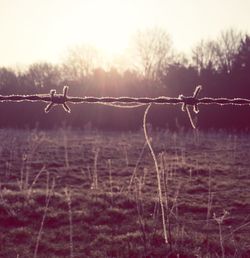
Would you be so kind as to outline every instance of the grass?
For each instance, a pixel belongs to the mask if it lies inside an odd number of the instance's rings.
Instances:
[[[1,145],[0,150],[0,257],[250,257],[250,222],[249,159],[249,136],[245,134],[230,134],[223,132],[214,132],[193,134],[193,132],[150,132],[159,167],[159,178],[161,182],[163,203],[165,211],[165,218],[169,244],[165,243],[162,225],[161,206],[159,202],[158,185],[154,162],[148,149],[144,147],[145,143],[143,133],[87,132],[72,130],[39,131],[5,130],[1,129],[0,134]]]

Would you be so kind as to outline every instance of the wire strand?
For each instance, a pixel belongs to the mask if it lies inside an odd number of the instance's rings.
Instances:
[[[157,177],[158,192],[160,203],[162,219],[163,232],[166,245],[168,243],[167,230],[166,226],[165,213],[163,201],[163,196],[162,191],[160,174],[159,167],[155,153],[151,144],[150,141],[147,130],[147,118],[148,112],[152,104],[149,104],[144,113],[143,121],[143,125],[144,135],[148,146],[150,150],[151,155],[153,159],[156,171]]]
[[[114,107],[123,108],[135,108],[143,106],[149,104],[160,104],[164,105],[168,104],[173,105],[182,104],[182,111],[186,112],[190,121],[191,126],[195,129],[196,127],[189,109],[189,106],[192,106],[195,114],[199,112],[198,105],[208,105],[212,104],[217,105],[250,105],[250,99],[242,98],[207,98],[209,97],[201,98],[197,98],[202,88],[200,85],[196,87],[194,92],[192,96],[184,96],[180,94],[178,98],[173,98],[164,96],[160,96],[155,98],[145,97],[93,97],[89,96],[81,97],[71,97],[67,96],[68,91],[69,87],[65,85],[63,89],[63,94],[57,94],[55,90],[51,90],[49,96],[48,94],[26,95],[7,95],[9,96],[0,95],[0,102],[22,102],[26,101],[31,102],[36,102],[40,101],[50,103],[44,108],[46,114],[53,108],[53,106],[58,104],[61,105],[66,112],[70,113],[71,111],[67,104],[70,103],[76,104],[85,103],[94,103],[101,104]]]

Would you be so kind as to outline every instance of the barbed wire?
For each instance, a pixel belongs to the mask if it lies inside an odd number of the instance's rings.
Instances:
[[[144,97],[92,97],[88,96],[82,97],[72,97],[67,95],[69,87],[68,86],[64,86],[62,94],[57,94],[55,90],[51,90],[49,94],[25,95],[10,95],[6,96],[0,95],[0,102],[22,102],[26,101],[31,102],[48,102],[48,104],[44,110],[47,114],[56,105],[62,105],[62,106],[66,112],[70,113],[72,111],[67,104],[70,103],[78,104],[83,103],[96,103],[121,108],[135,108],[143,106],[147,106],[147,107],[144,113],[143,124],[144,135],[152,157],[153,158],[157,175],[158,192],[160,201],[162,222],[164,234],[165,242],[168,243],[167,230],[167,226],[165,220],[165,214],[161,184],[159,166],[156,156],[151,144],[151,140],[148,134],[146,124],[148,111],[153,104],[160,104],[164,105],[168,104],[173,105],[182,104],[182,111],[186,112],[193,128],[196,128],[190,112],[189,107],[192,107],[194,113],[199,113],[199,105],[208,105],[212,104],[217,105],[250,105],[250,99],[242,98],[211,98],[207,97],[203,98],[197,98],[202,88],[200,85],[196,87],[192,96],[179,95],[178,98],[162,96],[154,98]],[[214,221],[214,219],[199,220],[195,219],[195,221],[203,222]],[[249,224],[250,222],[247,223],[238,227],[233,231],[236,231]],[[220,192],[216,189],[215,191],[211,191],[211,193]]]
[[[182,111],[187,112],[190,121],[193,128],[195,128],[195,125],[192,119],[189,109],[190,106],[193,107],[193,111],[197,113],[199,112],[198,105],[208,105],[212,104],[217,105],[236,105],[240,106],[245,105],[250,105],[250,99],[242,98],[210,98],[212,97],[197,98],[202,88],[200,85],[195,88],[195,90],[192,96],[179,95],[178,98],[162,96],[154,98],[146,97],[93,97],[89,96],[81,97],[72,97],[67,95],[69,87],[65,85],[63,89],[63,94],[57,94],[55,90],[51,90],[49,94],[23,95],[0,95],[0,102],[22,102],[26,101],[31,102],[37,102],[41,101],[50,103],[44,108],[46,114],[56,105],[62,105],[62,106],[66,112],[70,113],[71,111],[67,103],[81,104],[79,103],[94,103],[108,105],[115,107],[122,108],[134,108],[139,107],[150,104],[161,104],[163,105],[168,104],[173,105],[182,104]],[[124,104],[122,105],[116,105],[118,104]]]

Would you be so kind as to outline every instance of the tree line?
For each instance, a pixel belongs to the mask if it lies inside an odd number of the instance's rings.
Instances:
[[[24,70],[20,70],[4,67],[0,68],[0,95],[19,94],[38,94],[49,93],[50,89],[55,89],[60,93],[64,85],[70,86],[69,94],[73,96],[134,96],[139,97],[148,96],[152,97],[165,96],[191,95],[196,85],[203,85],[203,96],[220,97],[239,97],[250,98],[250,36],[232,29],[222,32],[216,39],[200,41],[192,50],[191,57],[187,58],[186,56],[175,51],[169,35],[164,29],[156,28],[138,32],[133,39],[133,45],[127,55],[127,65],[102,65],[103,58],[94,47],[83,45],[70,48],[61,64],[39,63],[32,64]],[[55,127],[65,123],[75,127],[87,127],[91,126],[102,129],[114,129],[127,130],[140,128],[144,107],[134,110],[123,110],[100,105],[87,104],[83,105],[72,105],[72,115],[65,114],[61,108],[55,109],[47,115],[43,113],[44,103],[1,103],[1,127],[32,127],[38,125],[44,128]],[[221,108],[217,106],[201,106],[201,113],[198,117],[198,123],[200,128],[232,128],[239,129],[248,128],[250,124],[248,117],[250,107],[241,107],[235,108],[230,106]],[[171,106],[154,106],[149,115],[149,121],[155,127],[163,127],[178,128],[184,126],[189,126],[187,117],[178,108]]]

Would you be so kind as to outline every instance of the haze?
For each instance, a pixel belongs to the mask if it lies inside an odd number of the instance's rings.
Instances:
[[[122,54],[129,46],[131,38],[137,30],[157,26],[167,29],[172,39],[174,47],[179,51],[188,53],[199,40],[216,37],[221,30],[233,28],[246,32],[250,32],[250,21],[249,17],[250,1],[246,0],[212,0],[208,1],[192,0],[128,0],[124,1],[120,0],[49,0],[0,0],[0,29],[1,33],[0,48],[0,66],[27,65],[37,61],[59,62],[68,47],[79,44],[91,44],[102,50],[110,57]]]

